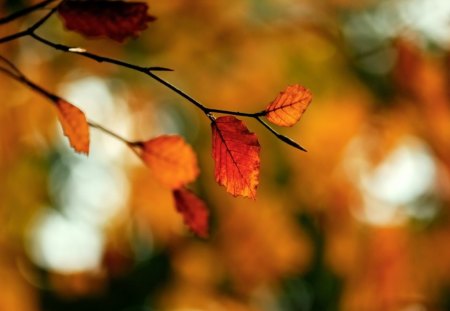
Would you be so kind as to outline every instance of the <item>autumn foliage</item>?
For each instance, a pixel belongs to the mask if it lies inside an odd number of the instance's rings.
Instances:
[[[413,1],[266,1],[37,0],[5,1],[0,5],[0,148],[0,311],[124,310],[361,311],[449,310],[450,253],[445,246],[450,240],[448,209],[450,200],[450,124],[448,19],[438,27],[436,23],[448,12],[441,0]]]
[[[147,3],[139,2],[109,1],[63,1],[58,7],[58,12],[64,22],[66,29],[75,31],[87,37],[106,37],[116,41],[121,42],[130,37],[137,37],[139,33],[147,28],[147,23],[155,20],[155,17],[147,14],[148,8]]]
[[[143,161],[152,171],[156,179],[163,185],[174,190],[178,210],[183,214],[186,223],[192,231],[204,237],[208,231],[208,221],[204,214],[204,204],[197,198],[181,189],[196,179],[199,173],[196,155],[190,146],[179,136],[164,135],[142,142],[130,142],[122,139]],[[259,181],[260,159],[260,146],[256,135],[248,130],[244,123],[233,116],[224,116],[216,119],[211,113],[212,110],[191,99],[189,100],[197,106],[212,120],[212,152],[215,165],[215,180],[234,196],[241,196],[255,199]],[[62,18],[67,29],[75,31],[87,37],[105,37],[121,42],[127,38],[134,37],[147,28],[147,23],[156,19],[147,13],[148,7],[146,3],[140,2],[108,1],[77,1],[65,0],[54,8]],[[89,154],[89,125],[84,114],[80,109],[29,81],[17,68],[4,58],[5,63],[14,67],[14,72],[6,72],[55,103],[63,130],[75,152]],[[292,126],[298,121],[311,101],[312,97],[311,92],[303,86],[294,85],[288,87],[267,107],[263,114],[271,122],[280,126]],[[84,51],[67,47],[67,51],[74,51],[83,55]],[[292,144],[289,138],[282,136],[282,141]],[[260,114],[256,113],[247,115],[258,119]],[[108,133],[102,126],[93,126]],[[90,58],[99,60],[97,56],[90,54]],[[48,16],[34,25],[43,23]],[[199,213],[191,212],[198,207]],[[186,218],[186,211],[190,211],[189,217]],[[28,35],[36,36],[33,31]],[[133,67],[126,63],[124,67]],[[57,49],[65,49],[58,45]],[[201,217],[197,221],[194,217]]]

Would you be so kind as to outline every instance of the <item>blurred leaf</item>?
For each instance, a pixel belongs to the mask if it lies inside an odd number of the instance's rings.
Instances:
[[[164,135],[144,142],[139,142],[134,145],[139,155],[145,163],[149,166],[157,180],[164,185],[172,189],[177,189],[195,180],[199,173],[196,155],[191,147],[186,143],[182,137],[173,135]]]
[[[249,131],[243,122],[232,116],[224,116],[219,118],[212,123],[212,133],[213,138],[212,147],[213,158],[215,162],[215,179],[220,185],[225,186],[227,191],[234,196],[241,196],[255,199],[257,186],[259,182],[260,157],[259,159],[260,146],[258,140],[255,134]]]
[[[209,213],[205,203],[203,201],[190,191],[184,188],[181,188],[173,191],[173,195],[175,200],[176,206],[177,211],[182,215],[185,223],[191,231],[200,237],[204,238],[208,237],[208,221]]]
[[[64,1],[58,8],[58,12],[62,18],[67,29],[77,32],[87,37],[107,37],[120,43],[129,37],[137,37],[139,33],[147,28],[147,23],[155,20],[156,18],[147,14],[148,6],[145,2],[137,2],[111,1],[99,0],[101,1]]]

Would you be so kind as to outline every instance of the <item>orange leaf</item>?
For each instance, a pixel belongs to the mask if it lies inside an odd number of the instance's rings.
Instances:
[[[254,199],[256,195],[256,190],[258,183],[260,160],[259,156],[260,146],[257,138],[255,134],[249,131],[243,122],[232,116],[224,116],[219,118],[212,123],[212,151],[215,164],[215,178],[218,183],[226,188],[227,191],[234,196],[242,196]]]
[[[156,18],[147,14],[148,7],[146,3],[142,2],[107,1],[103,0],[93,1],[69,1],[65,0],[58,8],[58,12],[62,18],[67,29],[77,32],[87,37],[97,37],[104,36],[119,42],[123,41],[129,37],[137,37],[138,33],[147,28],[147,23],[155,20]]]
[[[189,228],[192,232],[199,236],[203,238],[208,238],[208,221],[209,213],[205,203],[192,192],[184,188],[181,188],[173,191],[173,195],[175,200],[176,210],[183,216],[184,222]]]
[[[281,126],[293,126],[297,122],[298,122],[312,100],[312,95],[311,91],[300,85],[296,84],[296,85],[289,86],[282,92],[276,98],[264,111],[267,119],[274,124]]]
[[[156,179],[166,186],[172,189],[177,189],[195,180],[199,173],[196,155],[190,146],[186,143],[182,137],[174,135],[164,135],[135,145],[139,148],[138,154],[153,172]]]
[[[84,113],[80,109],[64,100],[60,99],[56,102],[56,106],[59,120],[61,124],[64,134],[68,137],[70,144],[76,152],[88,154],[89,152],[89,143],[90,139],[89,134],[89,126],[86,118]]]

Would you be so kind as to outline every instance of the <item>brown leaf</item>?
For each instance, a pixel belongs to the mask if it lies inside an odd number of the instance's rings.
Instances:
[[[234,196],[242,196],[254,199],[256,195],[256,189],[259,182],[259,178],[260,158],[259,159],[260,146],[257,138],[255,134],[249,131],[243,122],[232,116],[224,116],[219,118],[212,123],[212,152],[215,163],[215,178],[218,183],[226,188],[227,191]]]
[[[68,137],[70,144],[76,152],[88,154],[89,152],[89,143],[90,139],[89,132],[89,126],[86,118],[84,113],[80,109],[73,105],[61,99],[56,102],[56,106],[59,120],[61,124],[64,134]]]
[[[311,102],[312,100],[312,95],[311,91],[300,85],[296,84],[296,85],[289,86],[282,92],[276,98],[265,110],[265,115],[268,120],[274,124],[281,126],[292,126],[299,121],[301,117]]]
[[[199,173],[196,155],[191,147],[186,143],[182,137],[174,135],[165,135],[140,143],[136,143],[138,154],[151,169],[156,179],[166,186],[172,189],[177,189],[195,180]]]
[[[208,237],[209,226],[208,224],[209,212],[207,208],[205,203],[192,192],[184,188],[181,188],[173,191],[173,195],[175,200],[176,210],[183,216],[184,222],[189,229],[194,233],[200,237],[204,238]]]
[[[145,2],[140,2],[108,1],[103,0],[93,1],[71,1],[65,0],[58,8],[58,13],[62,18],[67,29],[77,32],[87,37],[107,37],[116,41],[121,42],[130,37],[137,37],[139,33],[147,28],[147,23],[155,20],[156,18],[147,14],[148,6]]]

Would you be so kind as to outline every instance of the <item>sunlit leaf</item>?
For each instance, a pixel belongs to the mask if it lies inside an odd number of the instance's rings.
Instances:
[[[174,135],[165,135],[140,143],[136,144],[138,154],[149,167],[152,171],[156,179],[166,186],[172,189],[177,189],[195,180],[199,173],[196,155],[191,147],[186,143],[182,137]]]
[[[268,105],[264,112],[267,119],[274,124],[281,126],[292,126],[299,121],[301,117],[311,102],[312,98],[312,94],[311,91],[300,85],[296,84],[297,85],[288,86],[284,91],[280,93],[274,101]]]
[[[107,37],[116,41],[121,42],[130,37],[137,37],[139,33],[147,28],[147,23],[155,20],[156,18],[147,14],[148,6],[145,2],[140,2],[108,1],[103,0],[95,1],[69,1],[65,0],[58,8],[58,12],[62,18],[67,29],[77,32],[87,37]]]
[[[249,131],[243,122],[232,116],[224,116],[219,118],[212,123],[212,152],[215,163],[215,178],[218,183],[226,188],[227,191],[234,196],[242,196],[254,199],[256,195],[256,189],[259,182],[259,178],[260,158],[259,159],[260,146],[257,138],[255,134]]]
[[[60,123],[61,123],[64,134],[68,137],[70,144],[76,152],[88,154],[89,152],[89,143],[90,139],[89,134],[89,126],[86,118],[84,113],[80,109],[73,105],[61,99],[56,102],[56,106]]]
[[[209,226],[208,223],[209,212],[207,208],[205,203],[192,192],[184,188],[179,188],[181,189],[174,190],[173,194],[175,201],[177,211],[183,216],[184,222],[189,228],[191,231],[200,237],[204,238],[208,237]]]

